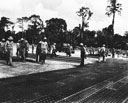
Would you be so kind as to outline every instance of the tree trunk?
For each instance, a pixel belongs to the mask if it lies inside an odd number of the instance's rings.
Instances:
[[[112,58],[116,57],[115,56],[114,47],[114,29],[115,17],[115,12],[113,13],[112,26]]]
[[[83,44],[83,37],[84,25],[84,17],[82,17],[82,21],[81,34],[81,41]]]
[[[115,11],[113,14],[112,25],[113,29],[112,27],[112,35],[114,35],[114,29],[115,17]]]
[[[23,21],[23,17],[22,20],[22,37],[23,39],[23,34],[24,28]]]

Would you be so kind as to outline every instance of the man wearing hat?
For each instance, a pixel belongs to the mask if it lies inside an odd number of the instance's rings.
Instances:
[[[103,63],[105,61],[106,53],[106,51],[105,44],[103,44],[99,51],[99,62],[101,57],[103,58]]]
[[[70,58],[71,54],[71,45],[69,44],[67,44],[66,51],[67,56],[69,56]]]
[[[81,61],[80,66],[84,66],[84,62],[85,54],[85,48],[83,43],[80,43],[81,49],[80,48],[81,52]]]
[[[47,38],[45,36],[42,42],[41,40],[41,54],[40,59],[41,57],[41,63],[44,64],[46,59],[47,52],[48,48]]]
[[[25,56],[28,57],[29,45],[29,43],[26,39],[25,41],[26,45],[25,52],[26,50]]]
[[[56,58],[56,43],[53,43],[50,48],[51,52],[51,57],[55,56]]]
[[[8,42],[7,40],[5,44],[5,48],[7,59],[6,57],[7,65],[13,66],[12,65],[14,64],[12,64],[13,50],[13,39],[11,35],[8,39]]]

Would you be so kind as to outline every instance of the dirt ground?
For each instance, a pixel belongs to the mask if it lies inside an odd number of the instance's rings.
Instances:
[[[17,61],[13,62],[13,65],[15,66],[7,66],[5,61],[4,60],[0,60],[0,78],[12,77],[14,76],[25,75],[35,73],[50,71],[63,69],[67,69],[74,68],[79,65],[79,63],[67,62],[62,61],[46,60],[46,63],[42,65],[43,64],[32,62],[28,62],[30,61],[24,62],[15,62]],[[85,61],[85,64],[92,63],[96,61],[98,59],[88,58],[89,59]],[[34,60],[33,58],[32,60]]]
[[[62,69],[67,69],[77,67],[75,66],[79,65],[79,63],[67,62],[61,61],[47,60],[46,58],[46,63],[44,65],[38,64],[40,63],[30,62],[21,62],[17,61],[13,62],[13,65],[15,66],[10,66],[6,65],[6,64],[5,60],[0,60],[0,78],[12,77],[21,75],[25,75],[35,73],[49,71],[57,70]],[[96,61],[96,59],[90,58],[84,62],[86,63],[84,64],[92,63]],[[79,57],[80,55],[80,51],[76,51],[75,54],[72,54],[72,57]],[[13,55],[16,56],[16,46],[14,45],[13,51]],[[64,53],[57,52],[57,55],[62,56],[66,56],[66,54]],[[29,52],[30,53],[32,53],[32,49],[30,48],[32,48],[30,45]],[[35,61],[35,58],[31,57],[28,59],[33,59],[31,60]],[[34,55],[35,53],[36,47],[34,50]]]
[[[46,64],[42,65],[38,63],[32,62],[19,62],[17,61],[13,62],[14,66],[10,67],[12,66],[7,66],[5,61],[4,60],[0,60],[0,78],[15,77],[13,76],[25,75],[29,74],[42,72],[49,71],[57,70],[62,69],[77,68],[75,67],[79,65],[78,61],[77,63],[61,61],[50,60],[46,60]],[[92,58],[88,57],[90,58],[85,59],[85,65],[91,63],[89,64],[96,62],[97,62],[98,58]],[[127,62],[128,60],[127,58],[125,58],[119,57],[117,60],[117,62]],[[72,54],[72,57],[79,57],[80,55],[80,51],[75,51],[75,54]],[[57,52],[58,55],[62,56],[66,56],[66,54],[65,53],[61,53]],[[107,62],[107,65],[113,66],[115,64],[110,63],[108,64]],[[16,48],[14,48],[14,57],[16,53]],[[31,53],[31,48],[30,46],[29,53]],[[35,58],[31,58],[29,59],[35,60]],[[35,51],[34,52],[35,54]]]
[[[108,57],[106,62],[98,62],[98,58],[94,57],[88,57],[85,61],[85,65],[86,66],[82,67],[79,66],[80,62],[79,59],[80,61],[79,55],[80,57],[80,51],[76,51],[72,56],[73,57],[66,57],[66,54],[57,52],[58,57],[52,58],[47,58],[46,60],[46,64],[42,65],[40,63],[32,62],[36,60],[31,55],[28,62],[22,62],[14,61],[14,66],[11,67],[6,65],[6,63],[4,60],[0,60],[0,78],[4,78],[11,77],[20,76],[22,77],[15,78],[1,79],[1,97],[0,101],[13,101],[9,103],[15,103],[13,100],[16,100],[16,102],[20,100],[21,102],[19,103],[23,103],[24,100],[28,103],[38,103],[33,101],[42,101],[45,103],[54,103],[54,102],[59,100],[63,100],[63,98],[67,98],[69,96],[74,95],[74,93],[78,93],[80,91],[102,82],[107,81],[108,84],[112,84],[108,87],[113,87],[114,89],[113,85],[117,83],[117,81],[125,80],[120,78],[126,78],[128,73],[127,67],[128,69],[128,58],[122,56],[118,58],[117,57],[113,59],[110,57]],[[98,89],[97,88],[93,88],[93,90],[98,90],[100,91],[100,87],[98,85]],[[128,95],[125,95],[125,99],[128,96]],[[27,75],[29,74],[33,74],[34,72],[34,75]],[[27,102],[31,100],[34,102]],[[53,71],[51,72],[45,72],[47,71]],[[113,79],[111,80],[107,80],[111,78]],[[84,95],[87,93],[81,93]],[[115,76],[116,78],[118,80],[115,80]],[[127,90],[126,88],[123,92]],[[21,75],[25,75],[26,76],[21,76]],[[124,87],[121,84],[122,88]],[[115,92],[114,96],[117,93]],[[71,103],[69,102],[64,102],[67,103]],[[4,97],[3,95],[2,93],[4,93]],[[35,98],[35,100],[32,99]],[[96,102],[99,103],[101,102]]]

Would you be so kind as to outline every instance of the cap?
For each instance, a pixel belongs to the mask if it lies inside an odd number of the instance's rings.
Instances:
[[[21,40],[24,40],[22,37]]]
[[[39,43],[42,43],[42,41],[39,41]]]
[[[2,40],[3,41],[5,41],[4,37]]]
[[[103,44],[103,47],[105,47],[105,44]]]
[[[70,46],[70,44],[66,44],[69,46]]]
[[[44,41],[45,40],[48,38],[44,37]]]
[[[13,40],[13,37],[11,36],[7,39],[9,40]]]
[[[81,46],[83,46],[83,43],[80,43]]]
[[[29,41],[25,40],[26,43],[29,43],[27,42]]]
[[[19,43],[21,40],[18,40]]]

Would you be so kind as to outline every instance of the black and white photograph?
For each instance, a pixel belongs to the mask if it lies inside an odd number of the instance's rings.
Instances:
[[[0,103],[128,103],[128,0],[0,0]]]

